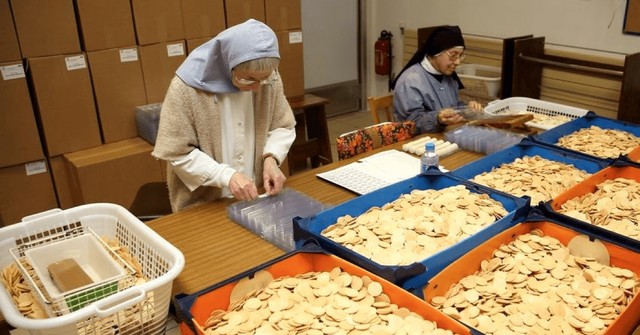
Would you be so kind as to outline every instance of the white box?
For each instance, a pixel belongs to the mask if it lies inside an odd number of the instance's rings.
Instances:
[[[62,299],[66,295],[85,290],[85,289],[116,281],[128,274],[123,267],[118,264],[93,234],[87,233],[67,239],[56,241],[51,243],[38,246],[25,251],[25,257],[33,267],[49,296],[53,301]],[[51,278],[48,271],[48,266],[53,263],[61,261],[68,258],[74,259],[78,264],[87,274],[92,279],[93,283],[76,289],[63,292],[60,291]],[[73,309],[70,305],[69,308]]]
[[[501,69],[498,67],[475,64],[463,64],[456,67],[456,72],[460,78],[466,90],[484,95],[487,95],[493,98],[497,98],[500,92],[501,80]]]

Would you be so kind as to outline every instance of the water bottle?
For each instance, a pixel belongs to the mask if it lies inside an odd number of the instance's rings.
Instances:
[[[439,158],[435,151],[435,144],[432,142],[427,142],[425,145],[425,151],[421,158],[421,173],[423,173],[431,167],[439,168]]]

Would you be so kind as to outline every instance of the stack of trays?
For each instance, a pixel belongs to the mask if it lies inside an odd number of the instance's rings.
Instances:
[[[576,226],[609,238],[629,247],[638,247],[640,243],[640,195],[640,167],[623,161],[616,161],[610,166],[593,175],[587,179],[562,193],[545,205],[543,209],[549,217],[559,217],[563,220],[570,221]]]
[[[523,197],[530,196],[532,205],[548,201],[565,188],[581,181],[570,179],[580,177],[584,178],[589,174],[595,173],[608,166],[608,163],[602,160],[561,149],[536,143],[527,138],[516,145],[486,156],[452,171],[451,174],[463,179],[473,181],[515,196]],[[568,176],[560,176],[566,172]],[[540,187],[547,184],[546,188]]]
[[[442,334],[455,334],[468,335],[477,333],[440,312],[423,301],[380,277],[340,258],[318,251],[310,251],[308,247],[303,250],[297,250],[242,274],[194,294],[181,297],[177,301],[177,312],[180,317],[180,330],[182,335],[205,334],[214,329],[229,331],[235,328],[258,334],[268,328],[269,334],[276,333],[274,329],[281,329],[290,334],[299,333],[311,328],[322,334],[345,334],[351,330],[374,334],[377,329],[389,334],[405,333],[416,334],[436,334],[434,328],[442,329]]]
[[[437,275],[423,285],[422,291],[425,301],[447,314],[485,334],[502,334],[506,332],[521,334],[556,334],[560,333],[593,334],[631,334],[637,323],[640,312],[640,282],[637,277],[640,272],[639,248],[629,249],[615,242],[573,227],[565,222],[532,215],[522,222],[498,234],[452,263]]]
[[[293,235],[292,219],[297,216],[310,216],[324,209],[323,204],[297,191],[285,187],[279,194],[273,196],[261,197],[252,201],[237,202],[227,207],[227,214],[230,219],[246,228],[255,234],[286,251],[292,251],[295,247]]]
[[[568,151],[585,155],[607,161],[609,163],[620,156],[624,156],[640,146],[640,125],[599,116],[591,111],[584,116],[532,137],[535,142],[541,143],[547,145],[560,147]]]
[[[435,171],[431,174],[422,174],[348,201],[310,217],[294,219],[294,236],[297,246],[301,246],[311,240],[330,252],[399,285],[416,280],[425,280],[438,272],[448,264],[488,238],[512,225],[514,218],[528,212],[530,203],[525,199],[515,197]],[[350,221],[350,227],[340,227]],[[346,232],[340,237],[339,231]]]

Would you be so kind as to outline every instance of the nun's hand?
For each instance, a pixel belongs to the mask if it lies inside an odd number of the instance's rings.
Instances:
[[[458,123],[464,121],[464,118],[453,109],[451,108],[447,108],[442,110],[438,113],[437,119],[440,124],[445,125],[450,125]]]
[[[276,160],[272,157],[265,157],[263,165],[263,185],[267,194],[274,195],[280,192],[283,188],[284,183],[286,179],[285,175],[281,171]]]
[[[239,172],[235,172],[232,176],[229,183],[229,189],[232,194],[236,199],[241,200],[252,200],[258,197],[258,191],[256,186],[253,180],[244,174]]]

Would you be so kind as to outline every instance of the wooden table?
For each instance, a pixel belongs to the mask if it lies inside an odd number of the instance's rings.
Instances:
[[[325,107],[329,102],[327,99],[317,96],[309,94],[305,95],[296,99],[290,99],[289,102],[296,118],[296,139],[291,148],[288,155],[289,164],[289,168],[291,172],[307,168],[307,158],[309,158],[311,167],[316,167],[332,163],[331,147],[327,122]]]
[[[147,222],[148,225],[184,253],[186,263],[182,273],[174,280],[173,289],[174,295],[180,293],[191,294],[262,264],[284,254],[284,251],[255,235],[227,218],[226,208],[233,200],[222,200],[189,209]],[[353,198],[357,195],[316,177],[317,173],[330,170],[350,163],[363,156],[359,156],[302,172],[290,177],[284,186],[301,192],[327,205],[336,205]],[[484,155],[462,150],[441,159],[441,164],[448,169],[455,169]],[[401,150],[402,142],[372,151],[367,154],[373,154],[384,150],[395,149]],[[434,137],[434,133],[428,135]]]

